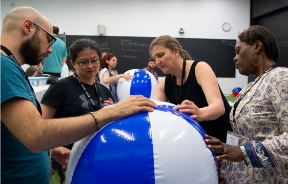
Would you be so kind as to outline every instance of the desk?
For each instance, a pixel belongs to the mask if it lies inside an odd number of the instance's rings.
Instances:
[[[40,102],[44,94],[49,87],[49,85],[43,85],[39,86],[33,86],[33,87],[37,100]]]

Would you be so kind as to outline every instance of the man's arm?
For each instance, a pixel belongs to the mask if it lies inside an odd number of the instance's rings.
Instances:
[[[11,131],[13,135],[29,149],[34,152],[37,152],[51,148],[72,143],[98,130],[96,124],[96,123],[91,114],[71,118],[51,119],[42,119],[41,116],[32,102],[24,99],[16,98],[3,103],[1,110],[2,121],[7,128]],[[154,102],[141,96],[132,96],[112,106],[105,108],[93,113],[97,120],[100,128],[101,127],[114,120],[131,115],[132,114],[143,111],[152,111],[155,106],[156,106]]]
[[[64,57],[62,61],[62,68],[65,63],[66,65],[67,58],[68,57]]]

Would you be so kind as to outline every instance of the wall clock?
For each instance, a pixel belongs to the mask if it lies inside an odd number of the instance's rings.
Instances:
[[[222,30],[225,32],[229,32],[231,30],[231,26],[230,23],[226,22],[222,24]]]

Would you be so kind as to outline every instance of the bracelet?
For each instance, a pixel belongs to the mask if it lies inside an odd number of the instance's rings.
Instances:
[[[100,128],[99,123],[97,119],[93,113],[91,112],[88,113],[93,117],[96,127],[96,130],[99,130]]]

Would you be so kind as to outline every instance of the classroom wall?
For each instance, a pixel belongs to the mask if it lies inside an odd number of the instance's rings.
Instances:
[[[281,66],[288,67],[288,61],[287,63],[288,57],[288,28],[287,24],[288,16],[288,0],[277,0],[279,1],[271,0],[252,0],[251,3],[252,15],[251,19],[251,24],[256,24],[265,26],[273,32],[275,36],[278,41],[280,52],[280,57],[278,62],[277,65]]]
[[[60,27],[61,31],[69,35],[98,35],[97,26],[100,24],[106,26],[106,36],[140,36],[153,37],[165,34],[169,34],[176,37],[189,38],[203,38],[226,39],[236,39],[240,31],[248,27],[250,23],[250,0],[162,0],[74,0],[51,0],[47,1],[43,0],[1,0],[1,21],[6,13],[12,8],[25,5],[34,7],[48,16],[51,21]],[[233,88],[237,86],[242,87],[246,85],[248,80],[246,76],[242,76],[236,71],[236,78],[218,78],[219,83],[224,93],[230,93]],[[228,21],[231,25],[231,31],[225,33],[222,29],[222,24]],[[185,32],[182,36],[178,32],[182,26]]]

